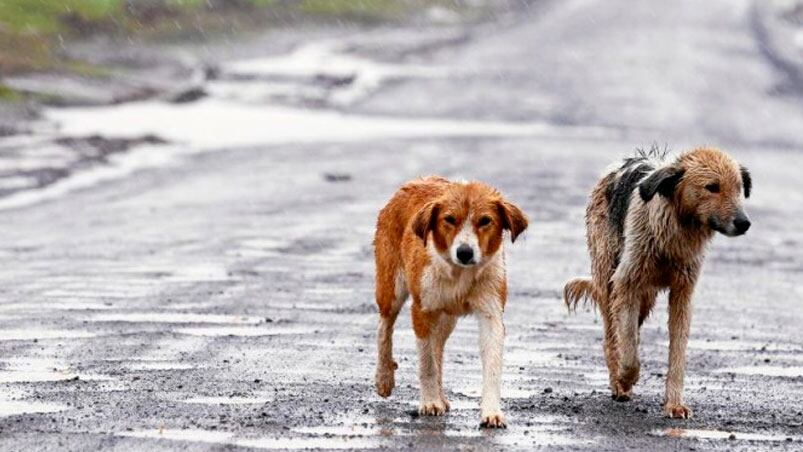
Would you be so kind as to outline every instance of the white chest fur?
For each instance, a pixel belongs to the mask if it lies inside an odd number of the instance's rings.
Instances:
[[[424,311],[450,310],[457,309],[466,304],[470,306],[490,298],[498,297],[499,284],[505,279],[504,264],[504,253],[502,248],[492,256],[488,256],[477,266],[466,268],[460,268],[450,264],[438,252],[431,240],[426,247],[431,261],[422,274],[420,285],[421,303]]]

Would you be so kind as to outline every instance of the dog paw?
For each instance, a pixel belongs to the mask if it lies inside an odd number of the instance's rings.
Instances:
[[[481,428],[507,428],[506,420],[504,414],[500,411],[493,412],[483,413],[480,425]]]
[[[377,369],[375,380],[375,385],[377,394],[384,398],[386,398],[390,396],[395,386],[395,373],[394,368]]]
[[[448,407],[443,400],[436,400],[438,401],[423,402],[420,404],[419,411],[419,415],[426,416],[442,416],[448,411]]]
[[[616,384],[612,391],[612,399],[617,402],[629,402],[632,398],[632,388],[625,389],[620,383],[616,383]]]
[[[664,405],[664,411],[667,417],[675,419],[691,419],[692,415],[692,410],[682,404],[668,403]]]
[[[447,411],[448,413],[451,409],[450,403],[449,402],[446,398],[445,395],[442,394],[440,400],[443,405],[444,405],[446,413]]]

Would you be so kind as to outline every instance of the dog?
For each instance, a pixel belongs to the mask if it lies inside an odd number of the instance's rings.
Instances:
[[[630,401],[632,388],[639,378],[640,365],[638,355],[639,329],[652,310],[658,291],[669,290],[669,361],[665,393],[664,412],[668,417],[688,419],[693,413],[684,403],[683,394],[687,347],[691,316],[691,299],[703,262],[706,247],[716,232],[732,237],[746,233],[751,224],[742,202],[751,195],[752,181],[749,171],[724,152],[713,148],[696,148],[669,161],[666,151],[641,152],[604,176],[592,191],[586,212],[587,242],[592,264],[592,278],[575,278],[564,286],[564,301],[572,312],[581,300],[589,300],[600,308],[604,325],[604,350],[613,398],[618,401]]]
[[[442,384],[442,367],[444,347],[460,316],[475,314],[479,322],[480,352],[482,367],[481,426],[489,428],[506,428],[506,420],[501,408],[500,392],[504,335],[503,312],[507,297],[507,284],[503,247],[504,231],[509,231],[513,243],[527,227],[528,219],[518,207],[504,199],[496,189],[480,182],[460,183],[437,177],[428,177],[409,182],[400,188],[379,214],[374,242],[376,265],[376,300],[380,313],[377,339],[378,359],[375,378],[376,392],[383,397],[389,397],[395,385],[394,373],[397,367],[392,355],[392,336],[396,317],[408,297],[412,296],[412,322],[417,341],[421,398],[419,415],[440,416],[450,409]]]

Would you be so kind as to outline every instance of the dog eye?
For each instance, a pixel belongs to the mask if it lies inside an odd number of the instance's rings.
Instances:
[[[719,193],[720,191],[720,185],[717,183],[712,183],[705,186],[705,187],[709,192],[714,193]]]
[[[479,219],[478,224],[479,227],[483,227],[488,225],[491,224],[492,220],[489,216],[484,216]]]
[[[455,225],[456,224],[456,220],[454,216],[450,215],[447,215],[444,219],[445,222],[451,225]]]

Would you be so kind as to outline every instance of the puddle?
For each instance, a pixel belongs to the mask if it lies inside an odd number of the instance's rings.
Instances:
[[[110,376],[78,373],[68,365],[54,360],[43,358],[11,358],[4,361],[8,364],[4,370],[0,370],[0,383],[22,383],[49,382],[73,380],[77,379],[83,381],[109,381],[113,380]]]
[[[160,439],[176,441],[182,441],[208,443],[226,444],[233,438],[233,434],[221,431],[214,431],[198,429],[184,429],[180,430],[174,429],[161,429],[134,431],[118,433],[119,436],[127,437],[151,439]]]
[[[65,411],[71,408],[60,404],[45,402],[34,402],[19,399],[24,399],[29,395],[19,392],[13,392],[3,391],[0,395],[0,417],[5,417],[26,414],[51,413]]]
[[[271,56],[236,62],[222,69],[225,76],[243,79],[261,79],[269,82],[273,92],[267,91],[263,84],[261,95],[265,98],[296,98],[301,97],[311,100],[325,101],[336,106],[346,106],[351,105],[380,88],[385,83],[399,79],[444,77],[449,75],[449,71],[429,65],[397,64],[382,63],[341,52],[341,42],[312,42],[287,55]],[[228,94],[241,98],[242,87],[238,93],[233,89],[226,90]]]
[[[112,154],[107,157],[107,165],[94,167],[73,174],[41,189],[15,192],[12,196],[0,200],[0,210],[23,207],[43,201],[55,199],[73,191],[92,187],[104,182],[123,178],[137,171],[148,168],[162,167],[174,161],[176,152],[172,152],[165,146],[144,145],[136,147],[124,154]]]
[[[518,448],[530,446],[567,446],[592,445],[593,441],[578,439],[572,436],[572,431],[566,431],[565,433],[537,428],[529,427],[526,435],[522,433],[507,435],[500,435],[494,436],[492,440],[495,445]]]
[[[85,331],[55,330],[18,329],[13,330],[0,330],[0,341],[31,340],[67,339],[80,338],[91,338],[96,336],[95,334]]]
[[[799,377],[803,377],[803,367],[799,366],[784,367],[776,366],[744,366],[742,367],[726,368],[717,370],[716,373],[731,373],[744,375],[757,376],[784,377],[792,378]]]
[[[280,255],[280,250],[289,246],[286,240],[270,239],[249,239],[240,243],[237,247],[227,250],[226,254],[231,255],[235,255],[248,258],[264,257],[268,257]]]
[[[193,336],[212,337],[229,337],[227,336],[240,337],[273,336],[277,335],[312,334],[316,329],[305,327],[214,327],[212,328],[189,328],[179,329],[175,331],[176,333]]]
[[[233,442],[236,446],[249,448],[275,450],[296,450],[319,449],[341,449],[345,450],[358,449],[374,449],[379,448],[381,443],[378,439],[361,437],[352,437],[344,436],[342,437],[300,438],[268,438],[240,439]]]
[[[137,362],[134,362],[127,367],[132,370],[154,371],[167,370],[184,370],[195,369],[198,367],[188,363],[186,363],[163,361],[141,361]]]
[[[347,306],[329,303],[289,302],[276,302],[271,304],[271,309],[277,310],[280,309],[291,310],[295,311],[300,310],[323,311],[336,311],[344,309]]]
[[[482,385],[478,382],[475,386],[467,387],[462,386],[453,388],[452,392],[465,396],[474,398],[474,400],[468,401],[464,400],[459,403],[465,403],[465,408],[470,409],[479,409],[479,404]],[[533,389],[529,390],[517,388],[507,388],[503,382],[502,392],[501,392],[503,399],[528,399],[533,396],[537,396],[542,394],[543,389]]]
[[[514,420],[510,428],[497,436],[491,432],[478,429],[475,417],[453,417],[462,425],[450,425],[446,428],[435,433],[429,431],[425,426],[427,422],[410,422],[408,418],[389,418],[380,420],[374,417],[358,416],[356,417],[343,417],[337,422],[327,425],[296,428],[292,430],[298,433],[328,437],[346,437],[350,436],[367,437],[371,436],[376,437],[414,438],[423,434],[430,436],[434,434],[447,438],[490,438],[495,444],[507,446],[542,445],[566,445],[591,444],[591,442],[571,438],[571,425],[567,419],[554,416],[544,416],[528,417],[534,424],[526,427],[516,424]],[[465,401],[452,401],[452,408],[463,409],[460,405]],[[405,405],[417,407],[418,401],[403,401]],[[470,403],[472,409],[479,411],[478,403]]]
[[[311,435],[324,436],[370,436],[380,434],[381,427],[375,424],[368,423],[364,425],[361,423],[352,422],[345,425],[323,425],[308,427],[302,427],[293,429],[294,432]]]
[[[65,411],[71,408],[64,405],[46,403],[34,402],[16,401],[0,400],[0,417],[12,416],[26,414],[51,413]]]
[[[311,438],[283,438],[275,437],[253,438],[238,438],[233,433],[195,429],[178,430],[168,429],[154,429],[119,433],[118,436],[138,438],[202,443],[259,449],[282,450],[333,449],[378,448],[380,444],[378,440],[370,438],[331,437]]]
[[[474,400],[458,399],[450,398],[448,395],[447,398],[449,401],[451,410],[454,411],[475,410],[479,411],[480,406],[479,399]],[[402,403],[410,407],[410,410],[417,410],[420,404],[420,401],[416,399],[417,400],[408,400]],[[463,394],[461,392],[457,391],[452,392]],[[503,398],[504,396],[504,390],[503,392]]]
[[[765,351],[772,352],[795,351],[802,351],[801,347],[790,344],[773,343],[763,342],[754,342],[731,340],[693,340],[689,340],[688,347],[692,349],[712,351]],[[665,347],[669,347],[669,342],[665,340],[659,343]]]
[[[669,428],[664,430],[657,430],[650,433],[654,436],[660,436],[674,438],[684,438],[708,440],[740,440],[753,441],[776,442],[786,441],[788,437],[794,440],[799,440],[799,438],[795,438],[789,435],[777,435],[753,433],[733,432],[714,430],[691,429]]]
[[[254,325],[262,323],[263,319],[256,317],[225,315],[192,313],[175,313],[167,312],[163,313],[151,312],[145,312],[143,313],[118,313],[100,314],[90,317],[88,320],[95,322],[117,322],[140,323],[200,323],[223,324],[243,324]]]
[[[234,104],[218,99],[210,98],[190,104],[166,104],[154,101],[138,102],[103,108],[50,109],[46,114],[50,119],[61,124],[64,133],[70,135],[87,135],[96,134],[112,137],[133,137],[145,135],[157,135],[169,141],[183,144],[198,152],[216,149],[291,143],[345,142],[375,139],[456,137],[522,137],[567,134],[563,129],[543,123],[520,123],[489,121],[468,121],[441,119],[403,118],[350,115],[335,111],[308,110],[270,105],[248,105]],[[583,135],[604,136],[609,132],[594,128],[570,129]]]
[[[172,269],[172,274],[164,278],[165,281],[180,282],[193,282],[216,281],[228,281],[232,279],[225,267],[213,264],[207,264],[205,265],[183,265]]]
[[[34,302],[29,302],[11,303],[0,305],[0,311],[6,312],[23,311],[40,311],[45,308],[49,310],[67,311],[80,310],[108,310],[114,308],[106,303],[74,301],[58,301],[46,300],[38,303]]]
[[[66,289],[58,289],[45,291],[42,295],[48,298],[64,298],[73,299],[77,298],[86,299],[95,299],[99,298],[106,299],[112,298],[117,299],[126,299],[148,295],[153,287],[133,287],[129,285],[115,285],[112,287],[101,287],[91,290],[86,290],[87,282],[80,283],[80,288]],[[60,284],[63,287],[69,287],[70,283],[66,281]]]

